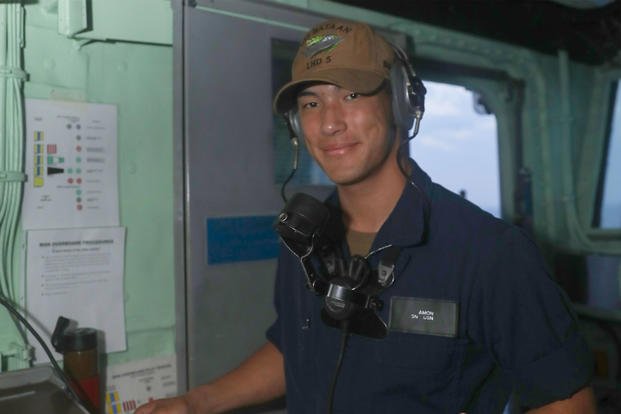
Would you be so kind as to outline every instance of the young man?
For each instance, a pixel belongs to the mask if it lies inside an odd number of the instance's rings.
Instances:
[[[391,78],[391,67],[401,64],[391,45],[364,24],[333,20],[314,27],[304,39],[293,64],[292,80],[279,91],[274,104],[277,113],[285,113],[298,127],[311,155],[336,185],[336,192],[327,202],[340,208],[350,254],[364,255],[375,270],[388,247],[395,246],[399,251],[394,266],[394,281],[377,294],[384,305],[375,312],[386,324],[389,332],[383,340],[352,334],[343,354],[333,402],[329,404],[329,388],[339,357],[340,331],[322,322],[323,297],[308,292],[299,258],[285,248],[281,249],[275,295],[278,318],[268,332],[268,342],[241,366],[213,383],[198,387],[178,398],[156,401],[140,408],[136,414],[179,414],[223,412],[236,407],[263,402],[286,394],[288,413],[325,413],[333,404],[335,412],[350,413],[500,413],[513,391],[523,405],[538,413],[595,413],[593,397],[589,384],[592,366],[590,356],[565,297],[546,272],[535,245],[520,231],[435,184],[411,159],[400,168],[397,151],[407,133],[395,120],[402,108],[395,108],[392,97],[404,88]]]

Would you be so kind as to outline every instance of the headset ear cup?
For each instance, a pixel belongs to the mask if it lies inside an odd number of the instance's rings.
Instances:
[[[417,77],[415,72],[410,64],[407,56],[404,51],[394,44],[395,60],[391,70],[391,82],[393,111],[396,125],[404,133],[408,133],[412,128],[416,119],[418,131],[418,123],[422,118],[424,111],[424,101],[426,90],[420,78]]]
[[[295,134],[293,135],[299,139],[297,140],[301,140],[303,139],[303,135],[300,123],[299,115],[297,110],[291,109],[293,110],[288,111],[286,115],[293,133]]]
[[[400,59],[396,59],[391,69],[391,82],[392,104],[393,115],[395,124],[404,134],[412,128],[415,110],[412,106],[410,87],[408,86],[409,78],[406,69]]]

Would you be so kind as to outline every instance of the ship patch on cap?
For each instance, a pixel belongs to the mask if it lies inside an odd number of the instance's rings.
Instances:
[[[332,34],[327,35],[321,35],[313,36],[306,40],[304,53],[305,57],[309,58],[314,56],[321,52],[333,49],[337,44],[341,42],[342,38],[340,36]]]
[[[291,80],[281,87],[274,98],[274,111],[282,114],[294,108],[298,92],[308,83],[322,83],[335,85],[341,88],[363,94],[376,93],[383,82],[390,78],[390,66],[394,59],[394,51],[390,44],[380,35],[374,32],[368,24],[337,19],[332,19],[319,24],[308,32],[301,43],[291,66]]]

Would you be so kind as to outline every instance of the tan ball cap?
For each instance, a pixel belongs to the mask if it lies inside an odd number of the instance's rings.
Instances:
[[[274,100],[273,106],[276,113],[283,113],[289,111],[295,103],[297,93],[305,83],[316,82],[333,84],[345,89],[364,94],[372,93],[380,87],[384,81],[390,78],[390,69],[394,60],[394,51],[388,42],[365,24],[343,20],[328,20],[311,29],[301,43],[292,65],[292,80],[279,90]]]

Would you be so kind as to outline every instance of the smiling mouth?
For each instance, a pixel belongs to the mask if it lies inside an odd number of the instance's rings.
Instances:
[[[342,155],[348,152],[352,149],[358,144],[356,143],[346,143],[344,144],[340,144],[327,146],[322,149],[323,152],[329,155]]]

